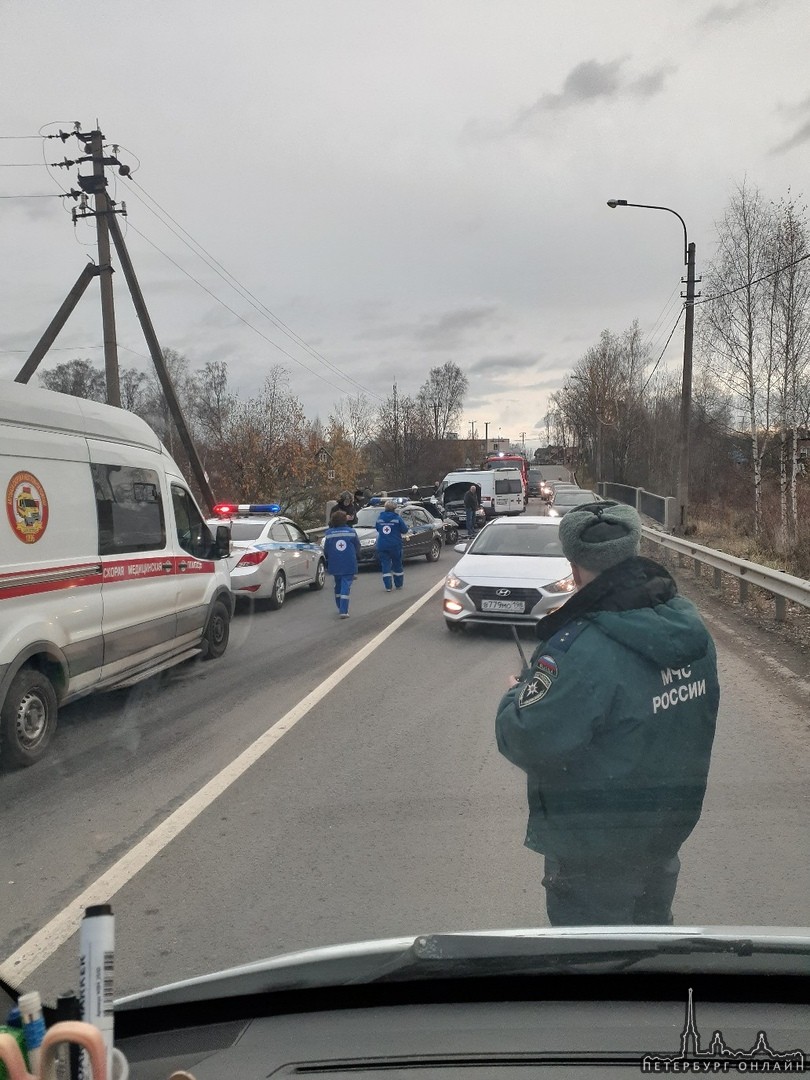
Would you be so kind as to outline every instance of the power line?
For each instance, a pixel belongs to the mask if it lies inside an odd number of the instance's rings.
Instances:
[[[712,296],[699,299],[694,301],[695,306],[707,303],[729,296],[767,280],[800,263],[810,258],[810,253],[807,253],[787,264],[758,278],[734,288]]]
[[[2,135],[4,136],[0,136],[0,140],[6,141],[7,140],[18,140],[18,141],[31,139],[38,140],[44,136],[36,135],[14,136]]]
[[[65,196],[49,193],[47,194],[30,194],[8,195],[0,195],[0,198],[5,199],[41,198],[61,198]]]
[[[270,321],[296,344],[303,348],[312,358],[323,364],[336,375],[351,383],[360,390],[379,400],[380,396],[349,375],[311,346],[294,331],[245,286],[212,255],[144,189],[142,185],[130,177],[133,184],[188,238],[198,251],[164,221],[162,223],[231,287],[250,303],[256,310]],[[159,214],[134,192],[133,192],[142,204],[161,221]]]
[[[185,275],[233,315],[281,353],[313,375],[331,386],[341,394],[345,394],[345,390],[333,383],[324,376],[310,368],[302,361],[280,346],[231,307],[211,290],[177,262],[144,234],[130,223],[129,228],[141,237]]]
[[[640,394],[643,394],[652,378],[664,354],[685,311],[685,305],[680,310],[671,331],[663,348],[650,373],[641,390]]]

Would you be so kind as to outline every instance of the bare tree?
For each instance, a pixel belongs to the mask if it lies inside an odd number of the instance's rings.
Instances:
[[[807,235],[806,210],[789,197],[780,201],[775,210],[775,230],[771,258],[774,265],[773,276],[769,279],[774,355],[775,394],[779,433],[780,543],[784,551],[796,544],[798,536],[797,480],[799,471],[798,450],[798,431],[800,416],[800,386],[807,370],[810,353],[810,268],[804,259],[807,254]]]
[[[49,390],[99,402],[106,402],[106,384],[103,370],[94,366],[88,359],[76,359],[57,365],[54,369],[40,371],[39,377],[44,387]]]
[[[374,410],[368,398],[359,391],[358,394],[349,396],[337,402],[329,418],[330,423],[340,427],[354,450],[364,445],[371,434],[374,422]]]
[[[449,431],[456,429],[462,412],[464,398],[469,386],[468,379],[459,366],[451,361],[447,361],[443,366],[431,368],[427,379],[419,390],[418,397],[421,406],[428,414],[431,421],[433,437],[437,442],[447,437]]]
[[[773,214],[759,191],[743,182],[732,195],[722,221],[717,223],[718,251],[704,277],[704,291],[712,300],[701,305],[698,335],[707,364],[717,379],[741,401],[746,412],[750,438],[754,496],[754,529],[757,536],[762,526],[762,462],[772,434],[774,359],[771,312],[766,293],[758,284],[771,268],[770,250],[773,237]]]

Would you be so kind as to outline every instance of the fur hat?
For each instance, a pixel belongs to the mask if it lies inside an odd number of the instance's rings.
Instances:
[[[599,573],[629,558],[639,554],[641,534],[641,519],[634,508],[624,504],[613,502],[602,502],[575,507],[561,518],[559,529],[560,541],[566,558],[571,562],[585,569]]]

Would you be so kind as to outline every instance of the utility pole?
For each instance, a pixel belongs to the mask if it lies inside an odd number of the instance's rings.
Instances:
[[[485,452],[488,452],[488,432],[489,422],[485,422]]]
[[[94,276],[100,277],[107,398],[108,404],[121,408],[110,246],[110,235],[114,240],[133,302],[171,414],[203,498],[211,511],[216,500],[184,417],[175,391],[119,226],[115,215],[126,213],[125,203],[118,208],[106,194],[105,165],[117,165],[121,176],[129,176],[130,168],[113,155],[104,156],[103,133],[98,129],[85,134],[77,121],[72,133],[60,132],[58,137],[64,141],[73,136],[83,145],[84,156],[56,163],[60,167],[69,168],[89,162],[93,165],[92,175],[78,175],[79,191],[70,190],[69,195],[80,200],[78,209],[73,209],[73,221],[93,215],[96,219],[99,265],[86,266],[54,318],[16,377],[16,382],[27,383]],[[87,195],[95,196],[94,210],[88,208]]]
[[[475,421],[470,420],[470,439],[471,441],[475,439]]]
[[[685,322],[683,367],[679,435],[679,487],[678,494],[680,528],[685,531],[688,520],[689,498],[690,426],[692,382],[692,359],[695,291],[695,242],[689,242],[687,249],[687,269],[685,303]]]
[[[525,455],[525,436],[526,432],[524,431],[519,434],[521,434],[522,446]]]
[[[104,168],[103,136],[99,129],[90,133],[89,150],[93,163],[95,213],[99,262],[102,321],[107,397],[107,404],[121,408],[115,317],[109,232],[109,216],[113,211],[106,192],[106,178]]]

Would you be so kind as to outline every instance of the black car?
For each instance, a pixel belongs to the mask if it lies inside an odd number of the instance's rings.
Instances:
[[[409,527],[410,532],[408,536],[403,538],[403,560],[424,556],[430,562],[435,562],[440,557],[443,544],[444,525],[442,521],[432,516],[423,506],[413,503],[406,499],[394,499],[396,510]],[[376,547],[377,534],[376,525],[377,519],[384,509],[385,498],[373,498],[369,504],[358,511],[357,520],[354,526],[360,540],[361,550],[359,561],[360,566],[378,562]]]
[[[458,541],[459,531],[459,524],[456,518],[447,511],[434,496],[419,500],[417,505],[425,509],[431,517],[435,518],[443,524],[445,545],[453,545]]]

